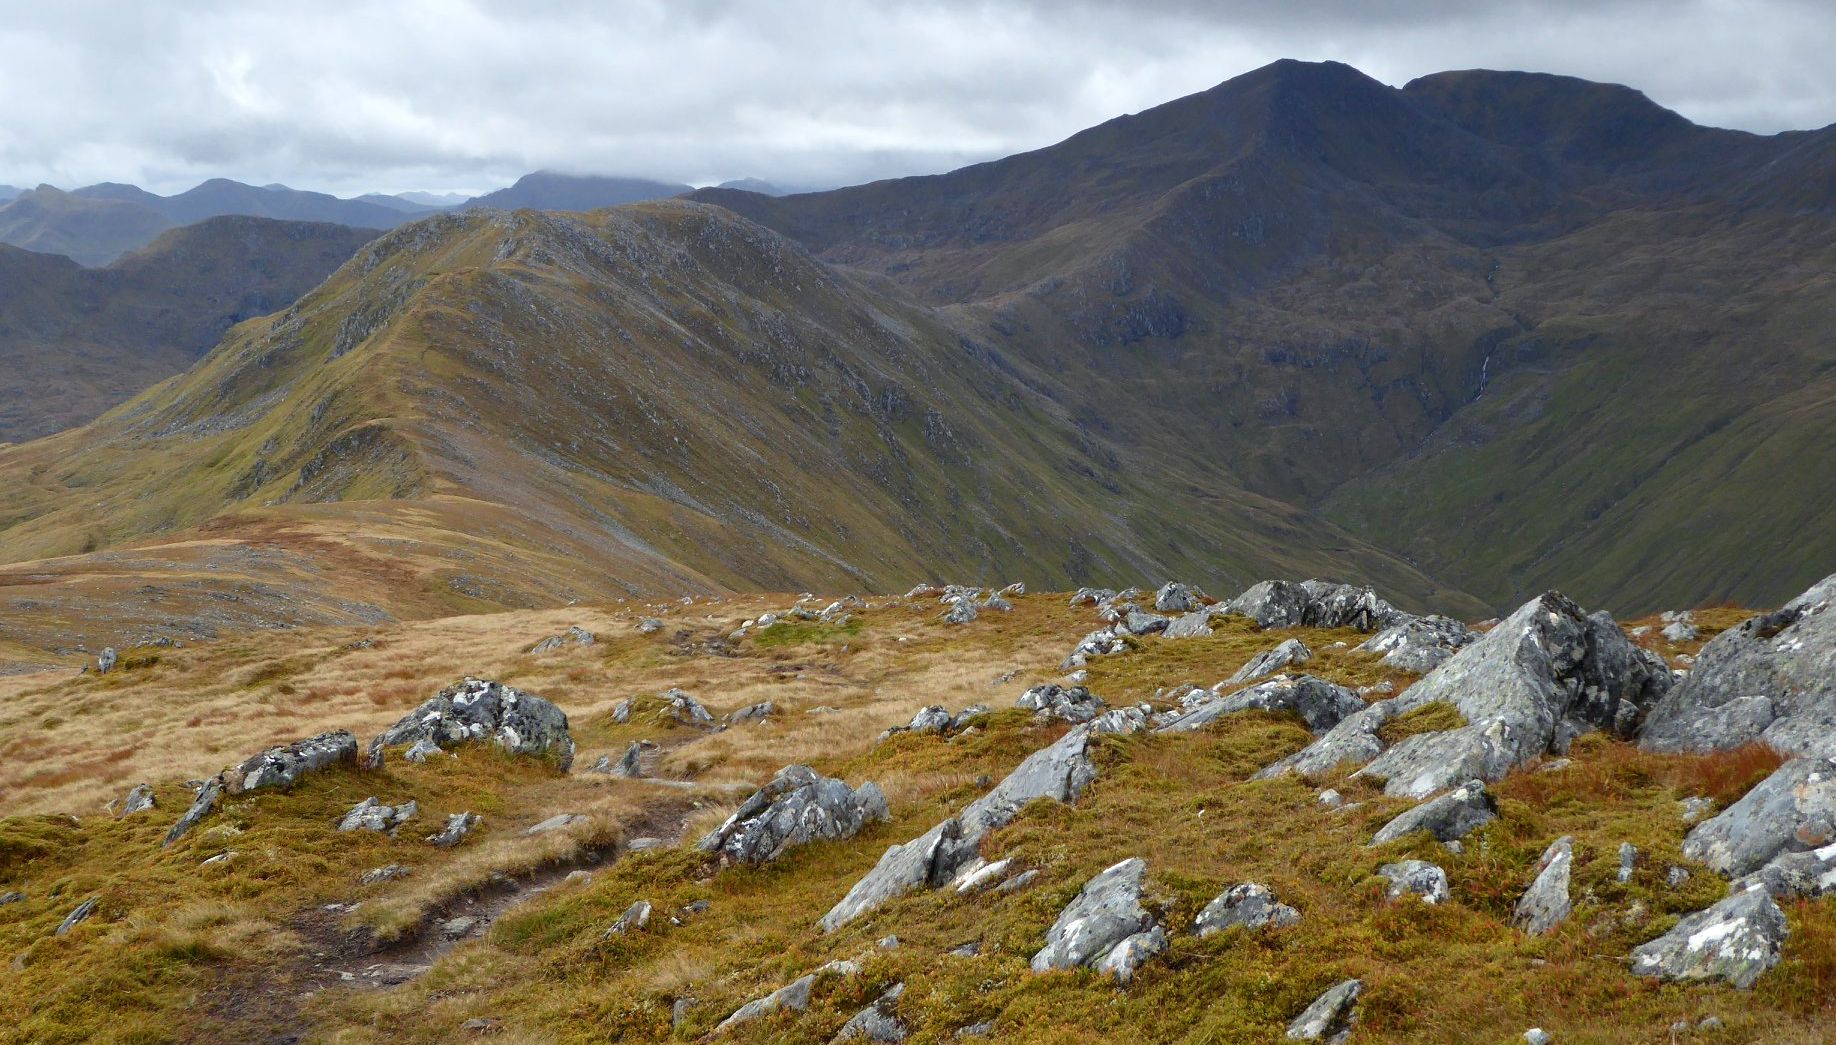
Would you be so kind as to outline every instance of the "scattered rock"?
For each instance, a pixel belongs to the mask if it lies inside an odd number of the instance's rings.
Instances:
[[[1621,884],[1628,884],[1634,875],[1639,855],[1638,849],[1631,843],[1621,843],[1618,851],[1619,865],[1616,874],[1617,881]]]
[[[1231,686],[1262,678],[1295,665],[1303,664],[1312,659],[1313,652],[1297,638],[1289,638],[1272,649],[1255,656],[1223,683],[1224,686]]]
[[[1553,1040],[1550,1034],[1540,1028],[1531,1028],[1523,1033],[1523,1037],[1527,1045],[1548,1045]]]
[[[24,893],[17,891],[10,891],[0,894],[0,906],[24,902],[27,898]]]
[[[900,733],[909,733],[919,735],[944,732],[949,729],[953,721],[953,717],[944,705],[929,705],[919,710],[907,725],[890,727],[880,735],[881,740]]]
[[[414,816],[418,805],[412,800],[397,807],[383,805],[372,795],[354,806],[343,818],[336,829],[341,832],[361,830],[393,834],[401,825]]]
[[[156,804],[153,790],[150,784],[142,783],[133,787],[123,801],[120,816],[127,816],[156,808]]]
[[[234,794],[269,788],[289,787],[306,774],[343,764],[355,765],[357,756],[356,738],[348,730],[337,730],[266,750],[251,757],[227,773],[224,780],[226,791]]]
[[[1309,626],[1325,629],[1349,627],[1364,631],[1375,631],[1398,621],[1406,616],[1370,589],[1318,580],[1298,582],[1271,580],[1258,583],[1224,605],[1226,612],[1248,617],[1264,628]]]
[[[577,626],[570,626],[565,632],[543,639],[530,648],[529,654],[544,654],[570,645],[581,647],[593,645],[597,639],[593,634]]]
[[[1654,751],[1718,750],[1760,740],[1787,754],[1805,757],[1836,757],[1836,731],[1829,727],[1836,718],[1836,611],[1836,575],[1831,575],[1773,613],[1755,617],[1715,637],[1700,650],[1688,675],[1654,707],[1641,739],[1642,746]]]
[[[1672,980],[1696,981],[1722,979],[1739,989],[1750,989],[1759,977],[1777,963],[1788,929],[1784,914],[1764,888],[1751,888],[1730,895],[1709,908],[1683,918],[1670,932],[1632,950],[1632,973]]]
[[[638,622],[637,629],[640,634],[647,635],[653,634],[663,629],[664,625],[660,619],[654,618],[643,618]]]
[[[1167,949],[1165,934],[1141,903],[1146,867],[1145,861],[1135,858],[1119,862],[1092,878],[1060,915],[1047,934],[1045,946],[1030,960],[1035,973],[1083,966],[1115,975],[1120,982],[1127,983],[1144,960]]]
[[[1345,807],[1347,803],[1342,794],[1335,789],[1327,789],[1318,793],[1317,800],[1319,804],[1329,809],[1337,810]]]
[[[1409,894],[1418,895],[1425,903],[1436,904],[1450,898],[1450,889],[1444,870],[1438,866],[1421,860],[1406,860],[1381,866],[1377,873],[1391,882],[1387,895],[1389,899],[1395,900]]]
[[[1089,588],[1079,588],[1070,599],[1069,603],[1072,607],[1091,605],[1098,605],[1116,598],[1117,593],[1111,589]]]
[[[700,1004],[699,1000],[692,997],[680,997],[673,1002],[671,1010],[671,1020],[672,1030],[680,1027],[686,1020],[690,1012]]]
[[[1298,923],[1301,915],[1294,908],[1278,902],[1267,887],[1258,883],[1243,883],[1230,888],[1209,903],[1195,919],[1194,930],[1202,938],[1235,926],[1253,930],[1269,927],[1280,928]]]
[[[575,825],[587,823],[591,818],[583,814],[567,813],[561,813],[552,816],[526,829],[522,834],[526,837],[535,836],[565,829]]]
[[[1458,651],[1478,639],[1480,635],[1459,621],[1437,615],[1423,617],[1408,617],[1384,628],[1357,648],[1362,651],[1382,654],[1382,664],[1423,675],[1433,671]]]
[[[1193,709],[1157,727],[1156,733],[1186,732],[1204,728],[1226,715],[1248,710],[1298,714],[1316,736],[1326,733],[1348,716],[1361,712],[1368,706],[1349,690],[1309,675],[1294,675],[1271,679],[1225,697],[1217,698],[1204,697]]]
[[[1074,723],[1087,722],[1101,714],[1107,705],[1102,699],[1093,695],[1087,688],[1080,686],[1065,688],[1055,684],[1046,684],[1028,689],[1016,702],[1016,707],[1033,710],[1037,719],[1055,718]]]
[[[1713,810],[1714,804],[1713,800],[1704,796],[1690,796],[1680,800],[1682,821],[1686,824],[1693,824]]]
[[[449,939],[456,939],[464,936],[471,932],[478,923],[477,918],[466,916],[459,916],[444,921],[441,925],[441,933]]]
[[[1539,860],[1536,877],[1515,908],[1513,922],[1523,931],[1532,935],[1545,935],[1566,919],[1572,910],[1569,891],[1573,857],[1573,836],[1563,836],[1551,844]]]
[[[1720,872],[1734,877],[1752,873],[1781,854],[1807,851],[1836,842],[1836,764],[1825,758],[1804,758],[1787,762],[1725,810],[1691,829],[1684,840],[1683,854]]]
[[[993,1034],[995,1024],[991,1021],[984,1021],[959,1028],[954,1034],[955,1039],[960,1040],[977,1037],[987,1037]]]
[[[1783,853],[1758,870],[1735,881],[1732,888],[1738,890],[1759,886],[1778,899],[1818,898],[1836,891],[1836,843],[1811,851]]]
[[[780,770],[768,784],[749,797],[721,826],[700,840],[699,849],[719,855],[723,860],[755,865],[773,860],[792,847],[820,839],[851,838],[868,824],[889,819],[886,798],[877,785],[869,781],[856,790],[837,779],[825,777],[804,765],[790,765]]]
[[[1116,655],[1126,652],[1129,648],[1128,642],[1123,633],[1115,629],[1105,628],[1089,633],[1079,642],[1061,665],[1061,669],[1068,670],[1084,667],[1091,657]]]
[[[638,779],[645,776],[642,761],[645,751],[656,749],[657,745],[647,740],[637,740],[630,744],[621,758],[615,765],[609,765],[603,770],[597,770],[617,777],[629,779]],[[604,756],[601,760],[609,763],[609,756]]]
[[[169,831],[161,846],[168,847],[191,830],[206,816],[214,810],[221,798],[224,788],[221,776],[203,782],[193,803]]]
[[[742,725],[762,723],[777,712],[775,703],[768,700],[739,709],[726,716],[723,724],[729,728]]]
[[[366,871],[359,878],[359,884],[367,886],[395,880],[408,876],[411,870],[401,864],[390,864]]]
[[[1169,639],[1179,639],[1201,637],[1211,634],[1212,628],[1212,621],[1218,614],[1215,607],[1208,607],[1190,612],[1173,619],[1162,633],[1163,637]]]
[[[112,647],[106,647],[97,658],[97,674],[107,674],[116,666],[118,659],[117,651]]]
[[[1345,1041],[1349,1036],[1356,1019],[1355,1004],[1363,989],[1362,981],[1348,978],[1322,994],[1288,1025],[1285,1036],[1292,1040],[1319,1041],[1336,1044]]]
[[[668,706],[667,714],[680,724],[698,728],[711,728],[716,724],[712,714],[695,698],[681,689],[671,688],[661,695]]]
[[[1496,818],[1497,810],[1496,803],[1483,781],[1475,779],[1450,792],[1416,806],[1395,817],[1375,834],[1370,843],[1373,847],[1397,840],[1417,830],[1427,830],[1438,840],[1445,843],[1460,839],[1478,827]]]
[[[442,749],[430,738],[425,736],[416,740],[403,755],[405,761],[416,764],[422,764],[434,755],[442,753]]]
[[[475,814],[468,812],[450,814],[445,825],[439,833],[427,837],[426,841],[440,848],[449,848],[457,845],[479,822],[480,818]]]
[[[1118,625],[1129,634],[1138,637],[1165,631],[1172,622],[1170,617],[1131,609],[1121,616]]]
[[[905,1041],[910,1033],[908,1026],[897,1015],[896,1006],[905,989],[904,983],[898,983],[883,993],[871,1004],[852,1017],[833,1038],[833,1042],[861,1040],[875,1042],[896,1043]]]
[[[652,912],[652,906],[649,901],[639,900],[630,905],[616,921],[602,934],[607,938],[624,935],[630,932],[644,929],[648,925]]]
[[[1067,803],[1075,800],[1096,776],[1097,768],[1087,749],[1091,736],[1107,733],[1139,732],[1145,726],[1145,716],[1135,708],[1109,710],[1030,756],[996,786],[953,816],[911,841],[890,847],[871,871],[855,883],[846,896],[818,921],[822,931],[831,931],[880,906],[891,898],[921,888],[936,888],[952,880],[974,857],[984,835],[1010,822],[1026,804],[1041,797]]]
[[[1195,586],[1169,581],[1156,592],[1154,606],[1159,613],[1185,613],[1201,609],[1208,602],[1205,594]]]
[[[1672,888],[1676,888],[1680,886],[1690,878],[1690,873],[1686,868],[1675,865],[1667,867],[1665,876],[1666,884]]]
[[[952,603],[949,609],[940,615],[940,619],[947,624],[960,625],[971,623],[976,620],[979,614],[975,601],[971,598],[961,598]]]
[[[379,769],[386,748],[427,739],[440,746],[490,740],[510,754],[550,757],[564,773],[571,765],[575,751],[566,715],[550,702],[496,682],[469,677],[435,695],[370,742],[366,764]]]
[[[858,972],[858,966],[853,962],[837,961],[828,963],[816,972],[801,977],[763,997],[749,1002],[742,1006],[716,1027],[714,1034],[722,1034],[739,1024],[782,1010],[807,1011],[813,989],[818,980],[827,976],[852,976]]]
[[[83,901],[66,916],[53,933],[57,936],[62,936],[67,934],[76,926],[92,916],[99,903],[99,897],[91,897]]]

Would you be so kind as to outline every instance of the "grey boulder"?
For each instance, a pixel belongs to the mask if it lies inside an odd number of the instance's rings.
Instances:
[[[1184,613],[1194,611],[1203,607],[1206,601],[1204,593],[1195,586],[1176,582],[1168,582],[1158,589],[1155,595],[1155,609],[1161,613]]]
[[[162,843],[162,847],[169,846],[191,830],[217,807],[224,792],[223,777],[219,775],[204,782],[192,804],[170,830]]]
[[[1349,978],[1332,987],[1322,994],[1288,1025],[1285,1036],[1290,1040],[1320,1041],[1335,1045],[1346,1040],[1349,1036],[1356,1018],[1355,1005],[1363,989],[1362,981]]]
[[[1312,659],[1314,653],[1298,638],[1289,638],[1275,647],[1252,658],[1221,685],[1231,686],[1263,678],[1292,666],[1303,664]]]
[[[1685,838],[1683,853],[1726,875],[1737,876],[1753,873],[1780,855],[1816,849],[1836,841],[1836,764],[1825,758],[1804,758],[1788,762],[1719,814],[1694,826]]]
[[[1092,878],[1073,901],[1065,907],[1047,934],[1045,946],[1031,958],[1033,972],[1086,967],[1113,975],[1126,984],[1143,961],[1167,948],[1165,935],[1141,901],[1147,864],[1137,857],[1116,864]]]
[[[1831,575],[1773,613],[1755,617],[1715,637],[1701,649],[1687,676],[1656,705],[1647,721],[1640,743],[1650,751],[1719,750],[1759,740],[1789,754],[1806,757],[1836,757],[1836,575]]]
[[[850,961],[833,961],[813,972],[801,977],[763,997],[749,1002],[742,1006],[715,1028],[715,1035],[723,1034],[737,1025],[783,1010],[803,1012],[809,1008],[814,986],[819,980],[832,976],[852,976],[859,972],[859,965]]]
[[[1258,583],[1224,605],[1226,612],[1248,617],[1264,628],[1309,626],[1327,629],[1349,627],[1364,631],[1376,631],[1406,616],[1369,588],[1318,580],[1298,582],[1270,580]]]
[[[119,815],[124,817],[155,808],[155,799],[151,785],[143,783],[133,787],[123,801],[121,811]]]
[[[370,796],[354,806],[342,819],[337,828],[340,833],[361,830],[393,834],[397,828],[414,816],[418,805],[412,800],[396,807],[381,804],[376,797]]]
[[[1538,862],[1536,878],[1514,909],[1513,923],[1529,935],[1540,935],[1550,932],[1568,917],[1572,909],[1569,890],[1573,859],[1573,837],[1563,836],[1550,845]]]
[[[76,926],[91,917],[99,903],[99,897],[90,897],[82,902],[68,914],[54,931],[55,936],[65,936]]]
[[[791,848],[817,840],[851,838],[869,824],[888,819],[887,799],[876,784],[869,782],[856,789],[839,780],[822,776],[804,764],[781,768],[772,781],[749,797],[722,825],[700,840],[699,848],[729,861],[755,865],[769,862]]]
[[[1156,733],[1177,733],[1202,729],[1225,716],[1242,711],[1255,710],[1297,714],[1316,736],[1326,734],[1347,717],[1365,710],[1368,705],[1352,691],[1309,675],[1295,675],[1275,678],[1224,697],[1201,699],[1193,708],[1155,729]]]
[[[1201,937],[1209,936],[1238,925],[1252,931],[1267,927],[1279,928],[1298,923],[1301,915],[1293,907],[1280,903],[1266,886],[1256,883],[1243,883],[1230,888],[1209,903],[1195,918],[1194,931]]]
[[[570,768],[575,751],[566,715],[549,701],[496,682],[468,677],[434,696],[370,741],[366,763],[372,768],[380,768],[386,748],[426,740],[440,746],[489,741],[511,754],[552,758],[563,772]]]
[[[1683,918],[1670,932],[1632,950],[1633,974],[1685,981],[1724,980],[1739,989],[1750,989],[1761,975],[1778,963],[1788,928],[1784,914],[1764,888],[1751,888],[1732,894],[1706,909]]]
[[[452,813],[439,833],[427,837],[426,841],[440,848],[450,848],[460,843],[481,820],[477,815],[469,812]]]
[[[666,714],[680,724],[698,728],[712,728],[716,725],[713,715],[694,697],[681,689],[673,687],[660,695],[667,705]]]
[[[1424,903],[1437,904],[1449,898],[1451,894],[1447,877],[1443,869],[1434,864],[1419,860],[1407,860],[1383,865],[1377,873],[1391,883],[1387,891],[1388,899],[1395,900],[1407,895],[1417,895]]]
[[[774,702],[769,700],[750,705],[732,712],[725,717],[723,724],[729,728],[741,725],[762,723],[768,720],[777,710]]]
[[[543,639],[532,646],[528,652],[532,654],[548,653],[570,645],[581,647],[592,645],[596,640],[593,634],[577,626],[570,626],[565,632]]]
[[[1062,687],[1056,684],[1043,684],[1029,689],[1016,700],[1016,707],[1033,710],[1037,719],[1055,718],[1074,723],[1087,722],[1101,714],[1106,707],[1105,702],[1082,686]]]
[[[270,748],[249,758],[226,774],[225,787],[231,795],[265,788],[289,787],[306,774],[343,764],[355,765],[357,758],[357,739],[348,731],[338,729],[286,745]]]
[[[1419,674],[1425,674],[1438,667],[1458,651],[1479,638],[1479,634],[1457,620],[1437,615],[1423,617],[1409,616],[1384,628],[1356,648],[1362,651],[1381,654],[1383,664]]]
[[[831,1042],[864,1041],[886,1043],[904,1042],[910,1034],[909,1026],[897,1014],[897,1002],[904,992],[905,984],[898,983],[881,994],[874,1002],[863,1009],[848,1021],[833,1038]]]
[[[1473,779],[1453,790],[1407,810],[1390,821],[1374,835],[1370,843],[1374,846],[1394,841],[1419,830],[1426,830],[1443,843],[1459,840],[1476,828],[1496,818],[1497,812],[1496,802],[1482,780]]]

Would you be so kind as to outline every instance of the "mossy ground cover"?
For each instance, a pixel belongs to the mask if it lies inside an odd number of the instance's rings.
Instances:
[[[678,805],[690,839],[724,815],[727,783],[758,782],[789,760],[888,788],[894,818],[850,840],[803,846],[764,868],[715,867],[687,846],[630,855],[510,909],[483,938],[460,943],[425,975],[393,990],[331,989],[294,1004],[313,1041],[458,1041],[467,1020],[487,1020],[501,1041],[699,1040],[738,1006],[838,957],[862,961],[859,976],[820,982],[808,1013],[783,1013],[737,1028],[730,1041],[819,1042],[894,982],[907,984],[899,1009],[920,1042],[946,1041],[963,1025],[992,1020],[998,1041],[1270,1042],[1320,990],[1349,975],[1366,981],[1358,1037],[1372,1041],[1505,1042],[1540,1024],[1563,1042],[1669,1041],[1671,1023],[1716,1015],[1724,1028],[1694,1041],[1816,1041],[1835,1014],[1836,920],[1828,904],[1793,904],[1785,961],[1752,991],[1658,984],[1628,974],[1627,952],[1722,894],[1723,880],[1681,857],[1683,797],[1730,803],[1778,763],[1759,748],[1710,756],[1655,756],[1595,735],[1579,740],[1565,768],[1528,767],[1494,786],[1501,814],[1453,854],[1422,834],[1373,850],[1367,840],[1406,804],[1357,779],[1251,781],[1255,770],[1309,742],[1296,718],[1243,712],[1195,734],[1102,738],[1095,747],[1101,775],[1075,806],[1038,802],[983,842],[983,854],[1039,870],[1032,889],[962,898],[949,889],[912,893],[829,935],[814,923],[892,844],[908,840],[957,810],[1063,729],[1009,706],[1027,683],[1050,677],[1091,616],[1042,594],[963,628],[941,625],[930,602],[879,602],[847,639],[706,651],[756,604],[673,616],[665,636],[617,637],[551,661],[518,653],[555,622],[501,628],[471,653],[571,702],[584,760],[639,738],[665,744],[664,770],[702,780],[701,811]],[[292,792],[240,799],[168,851],[157,840],[189,793],[175,780],[160,784],[161,813],[143,818],[24,816],[0,820],[0,885],[28,892],[28,902],[0,909],[0,949],[23,957],[1,973],[0,1023],[8,1040],[161,1040],[226,1034],[213,991],[300,959],[299,912],[362,899],[344,926],[388,935],[499,867],[527,868],[518,827],[578,806],[598,814],[585,845],[604,846],[653,813],[663,787],[581,776],[468,749],[459,759],[313,777]],[[1167,926],[1173,946],[1124,989],[1086,972],[1033,975],[1026,964],[1060,909],[1096,871],[1134,855],[1148,861],[1148,903]],[[1092,688],[1118,703],[1182,682],[1212,682],[1292,633],[1317,651],[1307,670],[1349,686],[1387,678],[1373,657],[1348,649],[1356,633],[1262,632],[1227,617],[1210,639],[1143,639],[1136,651],[1093,663]],[[1575,914],[1547,938],[1525,938],[1509,919],[1544,847],[1564,833],[1576,837]],[[1260,880],[1303,914],[1296,927],[1199,939],[1188,931],[1196,911],[1230,884]],[[709,734],[663,722],[656,693],[668,678],[723,712],[771,694],[786,710],[768,726]],[[1386,901],[1378,866],[1410,856],[1446,867],[1454,898],[1441,906]],[[422,802],[422,817],[398,839],[332,833],[341,813],[366,795]],[[319,685],[333,657],[285,664],[257,642],[222,669],[257,688]],[[959,736],[877,735],[927,702],[960,708],[975,697],[996,708]],[[445,811],[482,811],[487,830],[449,855],[418,842]],[[604,931],[636,899],[656,906],[648,929],[609,939]],[[99,894],[98,915],[63,938],[48,935],[71,906]],[[416,874],[390,886],[356,887],[362,869],[409,862]],[[1630,840],[1642,855],[1631,882],[1617,882],[1618,846]],[[1316,801],[1320,787],[1337,786],[1355,805],[1335,812]],[[145,671],[180,670],[194,651],[181,651]],[[631,720],[611,722],[610,707],[635,697]],[[199,862],[229,848],[239,856],[218,867]],[[1671,865],[1692,872],[1679,886],[1665,881]]]

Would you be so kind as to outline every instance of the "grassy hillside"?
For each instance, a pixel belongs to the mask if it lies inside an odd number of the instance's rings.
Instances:
[[[1,1040],[452,1041],[483,1033],[514,1041],[699,1041],[735,1008],[835,958],[861,960],[859,975],[820,982],[809,1009],[746,1023],[723,1041],[822,1041],[895,981],[907,984],[897,1009],[918,1042],[950,1041],[966,1025],[990,1021],[995,1041],[1269,1042],[1325,986],[1351,975],[1366,982],[1355,1041],[1506,1042],[1539,1025],[1564,1042],[1672,1042],[1672,1024],[1717,1019],[1688,1040],[1810,1042],[1824,1038],[1836,968],[1836,925],[1828,902],[1792,904],[1783,961],[1752,991],[1658,983],[1629,974],[1623,956],[1726,888],[1718,876],[1680,856],[1682,798],[1702,795],[1725,807],[1777,763],[1765,752],[1659,757],[1595,736],[1579,742],[1566,768],[1526,767],[1494,786],[1501,812],[1455,855],[1429,840],[1364,844],[1405,803],[1357,781],[1248,780],[1257,767],[1309,741],[1297,719],[1246,712],[1197,732],[1103,740],[1098,778],[1074,807],[1038,801],[983,844],[983,853],[1040,871],[1031,889],[961,898],[948,889],[912,894],[831,935],[813,923],[883,851],[954,811],[1063,730],[1010,707],[1023,688],[1046,679],[1093,618],[1057,594],[1032,594],[963,628],[938,623],[934,601],[875,600],[846,628],[726,639],[740,621],[791,605],[792,596],[579,607],[374,627],[254,633],[197,648],[129,650],[111,675],[1,677],[0,888],[25,894],[0,917]],[[580,746],[573,773],[467,746],[455,757],[314,775],[290,791],[239,797],[170,849],[158,842],[191,795],[183,784],[269,743],[341,727],[367,737],[464,672],[492,676],[558,702]],[[885,788],[893,818],[851,839],[806,845],[763,867],[715,867],[686,847],[784,763]],[[1094,872],[1132,855],[1148,860],[1148,904],[1168,925],[1173,947],[1123,989],[1088,972],[1032,974],[1025,965],[1057,913]],[[1210,684],[1290,636],[1323,652],[1308,669],[1346,685],[1412,681],[1333,643],[1349,632],[1270,631],[1227,617],[1209,639],[1144,639],[1138,650],[1094,663],[1090,686],[1117,704],[1184,682]],[[1551,935],[1526,938],[1509,917],[1549,838],[1575,835],[1574,914]],[[1302,915],[1293,928],[1198,938],[1185,929],[1198,909],[1227,885],[1263,881]],[[710,733],[667,722],[655,694],[674,685],[700,696],[717,716],[767,698],[778,708],[766,724]],[[1453,897],[1442,905],[1384,901],[1378,865],[1413,855],[1446,867]],[[978,701],[995,709],[965,735],[876,737],[929,702],[956,710]],[[399,837],[334,831],[339,816],[365,796],[421,805]],[[614,779],[581,771],[639,738],[658,742],[646,780]],[[434,849],[420,838],[459,810],[483,813],[483,825],[455,850]],[[155,784],[156,810],[118,820],[102,806],[142,779]],[[530,656],[529,645],[574,624],[597,633],[595,645]],[[608,938],[606,928],[640,898],[656,909],[647,929]],[[1617,881],[1617,847],[1630,840],[1646,854],[1629,883]],[[563,811],[585,817],[563,831],[526,837],[527,827]],[[51,930],[90,896],[96,913],[62,937]],[[1333,812],[1315,798],[1329,784],[1360,804]],[[407,876],[364,886],[361,873],[394,862]],[[1672,864],[1693,872],[1680,886],[1665,882]],[[631,851],[640,835],[663,839],[663,848]],[[665,627],[644,635],[635,623],[654,614]]]

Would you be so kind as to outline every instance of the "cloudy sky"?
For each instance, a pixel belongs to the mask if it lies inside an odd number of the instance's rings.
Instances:
[[[932,3],[857,0],[620,0],[409,0],[57,1],[6,0],[0,7],[0,183],[76,185],[117,179],[172,193],[213,175],[336,192],[493,189],[534,168],[646,175],[701,184],[751,174],[789,185],[827,185],[948,168],[1054,142],[1085,126],[1202,89],[1280,57],[1343,60],[1392,85],[1445,68],[1525,68],[1630,84],[1699,122],[1764,132],[1836,123],[1836,5],[1825,0],[1318,0],[1133,0],[942,0]]]

